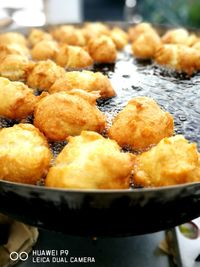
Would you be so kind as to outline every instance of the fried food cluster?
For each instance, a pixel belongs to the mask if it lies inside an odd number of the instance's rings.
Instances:
[[[141,59],[150,59],[154,58],[155,53],[157,49],[161,44],[161,40],[160,37],[154,28],[148,23],[141,23],[137,25],[129,28],[129,39],[131,40],[132,44],[132,51],[135,57]]]
[[[100,22],[88,22],[90,23],[85,23],[84,27],[83,27],[82,31],[85,37],[87,42],[91,39],[93,39],[99,37],[103,35],[107,36],[110,35],[110,30],[108,26]]]
[[[117,52],[116,47],[112,39],[108,36],[101,36],[90,40],[88,44],[88,50],[90,54],[94,61],[101,63],[110,63],[115,62],[115,61],[117,57]]]
[[[82,68],[89,67],[93,64],[93,60],[87,51],[83,48],[78,46],[62,45],[57,54],[55,60],[57,64],[67,69],[78,69]]]
[[[40,179],[46,175],[49,168],[51,159],[52,157],[46,140],[39,130],[32,125],[28,124],[19,124],[9,128],[5,128],[0,130],[0,179],[16,182],[23,183],[32,184],[36,184]]]
[[[167,112],[163,111],[153,99],[146,97],[136,97],[128,102],[127,106],[116,116],[110,129],[108,134],[110,138],[116,140],[120,146],[124,147],[128,146],[135,150],[143,150],[147,149],[151,146],[157,144],[162,138],[167,137],[173,135],[174,124],[173,123],[173,117]]]
[[[34,116],[34,125],[42,131],[48,139],[55,141],[59,141],[64,140],[69,136],[79,135],[82,130],[88,130],[100,132],[104,130],[106,122],[106,118],[105,117],[96,106],[96,99],[98,95],[91,94],[81,90],[72,90],[67,93],[65,92],[60,92],[49,95],[40,100],[35,109]]]
[[[34,60],[45,60],[50,59],[54,60],[55,59],[57,54],[59,50],[59,46],[58,46],[57,42],[56,42],[52,40],[43,40],[35,44],[31,51],[31,55]]]
[[[181,134],[176,136],[162,139],[157,146],[156,146],[136,157],[134,165],[134,183],[141,186],[148,187],[155,187],[173,185],[185,183],[194,182],[200,181],[200,156],[198,152],[195,144],[190,144]]]
[[[15,32],[6,32],[8,33],[4,33],[0,34],[0,44],[7,44],[5,45],[12,44],[18,44],[22,46],[27,46],[27,40],[22,34]]]
[[[33,47],[38,43],[42,41],[49,41],[53,40],[53,37],[48,33],[40,29],[36,29],[36,28],[31,30],[28,36],[28,42],[31,47]]]
[[[58,42],[74,46],[82,46],[86,45],[86,42],[85,37],[83,33],[80,29],[78,29],[71,25],[62,25],[64,26],[55,27],[51,32],[51,34],[55,40],[59,41]]]
[[[56,80],[64,76],[65,74],[65,70],[61,67],[57,65],[57,64],[50,60],[45,60],[47,61],[40,61],[35,64],[32,70],[33,71],[30,71],[27,79],[27,83],[31,88],[35,88],[39,90],[48,90],[53,84]]]
[[[69,143],[64,148],[57,158],[54,166],[50,168],[50,170],[45,181],[46,186],[51,187],[81,189],[122,189],[129,188],[130,179],[134,157],[131,153],[124,153],[120,151],[120,148],[115,141],[103,138],[102,136],[94,132],[83,131],[80,136],[68,138]]]
[[[128,43],[128,34],[120,28],[119,27],[115,27],[111,30],[110,35],[110,36],[114,43],[117,49],[120,50],[124,48]]]
[[[34,65],[34,63],[29,61],[25,56],[17,54],[11,54],[7,56],[0,62],[0,76],[2,76],[14,81],[24,81],[26,80],[29,73],[32,69]]]
[[[133,26],[128,29],[128,33],[130,41],[133,42],[140,36],[146,33],[156,33],[155,29],[154,29],[150,23],[142,22],[144,23],[140,23],[135,26]]]
[[[129,101],[127,105],[114,119],[109,130],[106,116],[97,108],[96,100],[101,97],[105,98],[114,97],[116,93],[108,77],[99,72],[94,72],[81,69],[88,69],[94,64],[115,63],[118,58],[118,50],[126,49],[127,54],[130,47],[134,57],[140,59],[151,59],[156,63],[191,75],[200,69],[200,38],[195,34],[183,29],[172,29],[161,35],[150,23],[143,23],[130,27],[127,32],[118,27],[111,27],[99,22],[86,23],[81,27],[69,25],[65,25],[54,27],[47,31],[39,29],[32,29],[27,38],[21,34],[14,32],[0,33],[0,80],[0,116],[4,120],[11,119],[13,123],[32,120],[27,116],[32,115],[34,126],[30,124],[19,124],[9,128],[0,129],[0,179],[8,180],[22,183],[36,184],[42,178],[46,178],[45,186],[78,189],[127,189],[134,170],[134,184],[146,187],[154,187],[200,181],[200,157],[195,144],[190,144],[181,136],[170,137],[174,132],[173,118],[169,113],[162,110],[154,100],[144,96],[136,97]],[[67,140],[68,143],[52,164],[52,156],[47,143]],[[122,148],[128,148],[137,153],[137,156],[132,153],[123,153]],[[39,91],[47,91],[38,96]],[[99,100],[100,105],[105,101]],[[113,100],[106,100],[107,104]],[[102,135],[110,137],[105,139]]]
[[[17,43],[13,43],[9,44],[0,44],[0,60],[3,60],[6,56],[11,55],[19,55],[27,57],[31,56],[30,55],[29,49],[25,46],[23,46]]]
[[[156,32],[146,32],[142,34],[138,36],[138,37],[132,44],[132,50],[135,57],[141,59],[150,59],[154,58],[156,52],[158,48],[161,44],[161,40],[159,36]]]
[[[20,82],[10,82],[8,79],[0,77],[0,104],[1,102],[0,109],[0,116],[3,117],[11,119],[20,119],[25,118],[32,113],[34,109],[38,99],[37,98],[34,94],[32,89],[28,88],[24,83]]]
[[[156,51],[155,58],[155,60],[158,64],[163,65],[165,65],[180,72],[184,72],[188,74],[188,75],[192,75],[195,72],[200,69],[200,51],[192,47],[190,47],[183,45],[170,44],[166,44],[162,46]]]
[[[65,76],[55,81],[55,83],[50,87],[49,92],[52,93],[63,91],[67,92],[73,89],[80,88],[88,92],[93,92],[97,91],[99,92],[101,97],[112,97],[116,95],[116,94],[109,80],[106,76],[99,72],[94,73],[94,72],[84,70],[82,71],[76,71],[66,72]]]

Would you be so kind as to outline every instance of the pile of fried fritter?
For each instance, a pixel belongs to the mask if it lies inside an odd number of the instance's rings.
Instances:
[[[190,144],[182,135],[174,135],[174,123],[172,115],[162,109],[152,98],[140,96],[130,99],[126,106],[114,118],[110,126],[107,122],[106,115],[99,110],[96,103],[97,98],[108,98],[115,97],[116,93],[108,77],[99,72],[93,72],[90,68],[95,63],[114,63],[117,59],[118,51],[122,49],[130,42],[133,56],[140,59],[152,59],[157,63],[191,75],[200,69],[200,38],[184,29],[169,30],[161,37],[155,29],[148,23],[143,23],[130,27],[127,32],[119,27],[110,27],[99,22],[94,23],[85,23],[82,28],[68,25],[54,27],[47,31],[40,29],[32,29],[26,37],[16,32],[0,33],[0,117],[18,121],[13,127],[4,128],[0,129],[0,179],[27,184],[36,184],[44,178],[45,186],[52,187],[75,189],[129,189],[131,184],[141,187],[158,187],[200,181],[200,157],[195,144]],[[49,142],[66,141],[68,142],[55,159],[49,147]],[[33,124],[24,123],[28,115],[33,115]],[[129,147],[129,153],[122,149]]]

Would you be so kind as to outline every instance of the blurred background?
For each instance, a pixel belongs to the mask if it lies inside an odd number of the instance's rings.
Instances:
[[[16,24],[27,26],[39,26],[47,23],[80,22],[84,20],[97,21],[97,20],[106,21],[119,20],[121,21],[138,22],[145,20],[155,23],[172,25],[176,26],[180,25],[194,27],[200,27],[200,0],[161,0],[157,1],[153,0],[72,0],[28,0],[30,1],[22,0],[0,0],[0,18],[7,22],[11,17]]]

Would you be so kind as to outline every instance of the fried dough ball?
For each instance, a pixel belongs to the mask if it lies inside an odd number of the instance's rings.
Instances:
[[[11,80],[17,81],[26,80],[28,74],[31,70],[33,68],[34,64],[31,60],[30,62],[27,57],[20,55],[13,54],[6,56],[0,63],[0,75],[7,78]]]
[[[141,186],[148,187],[153,187],[164,186],[180,184],[190,182],[195,182],[200,181],[200,158],[195,144],[189,144],[187,140],[181,135],[179,135],[169,138],[165,138],[159,142],[156,146],[136,157],[136,160],[134,166],[134,180],[136,184]]]
[[[31,47],[35,46],[35,45],[41,41],[45,41],[43,40],[49,41],[53,40],[52,35],[40,29],[33,28],[35,29],[32,29],[28,36],[28,41]]]
[[[92,65],[93,64],[93,60],[87,51],[81,47],[75,46],[66,45],[62,45],[55,59],[56,63],[61,66],[67,69],[78,69],[88,67]]]
[[[59,50],[59,46],[58,46],[57,42],[56,42],[52,40],[44,40],[39,42],[33,47],[33,49],[31,51],[32,58],[35,60],[45,60],[50,59],[54,60]]]
[[[37,97],[33,94],[33,90],[27,87],[24,83],[20,82],[10,82],[8,79],[0,77],[0,104],[1,102],[0,109],[0,116],[1,116],[12,119],[20,119],[25,118],[30,114],[33,112],[35,106],[37,101]]]
[[[80,46],[84,46],[86,43],[84,35],[82,31],[78,29],[71,25],[62,25],[64,26],[57,27],[51,31],[51,33],[54,39],[61,43],[64,43],[70,45]]]
[[[25,46],[19,45],[21,44],[14,43],[12,44],[0,44],[0,60],[2,60],[7,56],[11,54],[15,54],[24,56],[28,57],[30,56],[30,52],[28,48]]]
[[[118,27],[115,27],[111,30],[110,35],[110,36],[114,43],[117,49],[120,50],[124,48],[124,47],[128,42],[128,34],[124,31]]]
[[[101,37],[94,38],[89,41],[88,46],[88,50],[91,56],[94,60],[95,61],[101,63],[110,63],[115,62],[117,56],[117,52],[116,47],[114,43],[110,37],[106,36],[99,36]]]
[[[56,160],[55,166],[52,167],[49,172],[45,182],[46,186],[51,187],[78,189],[122,189],[129,188],[130,179],[134,157],[131,153],[124,153],[120,151],[120,148],[115,141],[103,138],[101,135],[94,132],[83,131],[80,136],[68,138],[69,142],[58,156]]]
[[[85,23],[84,27],[82,31],[87,41],[88,41],[92,38],[101,37],[99,36],[106,35],[110,35],[110,30],[107,25],[104,24],[100,22],[88,22],[90,23]]]
[[[34,116],[34,124],[38,129],[45,134],[47,138],[54,141],[58,141],[65,140],[67,136],[72,136],[80,134],[82,130],[88,130],[100,132],[104,130],[106,122],[106,118],[105,117],[96,106],[96,99],[98,96],[85,92],[81,90],[73,90],[67,93],[61,92],[56,93],[47,96],[42,99],[37,105],[35,109]]]
[[[147,32],[145,33],[140,35],[132,44],[132,50],[135,57],[142,59],[149,59],[153,58],[156,52],[156,51],[161,44],[161,40],[158,34],[153,32]]]
[[[179,28],[181,29],[175,29],[167,31],[162,37],[162,39],[163,43],[170,44],[184,44],[186,45],[188,40],[189,34],[187,30],[185,29]]]
[[[89,71],[84,70],[82,71],[76,71],[66,72],[65,76],[55,81],[55,82],[50,88],[48,92],[53,93],[61,91],[69,91],[73,89],[80,88],[83,90],[88,92],[99,91],[101,97],[112,97],[116,95],[116,94],[107,76],[106,76],[99,72],[93,73],[95,72]]]
[[[25,37],[21,34],[16,32],[8,32],[0,34],[0,44],[13,44],[15,43],[20,45],[25,46],[27,45],[27,41]]]
[[[109,137],[117,141],[120,146],[129,146],[133,149],[138,150],[143,150],[147,149],[151,146],[157,144],[162,138],[167,137],[173,135],[173,117],[169,113],[164,111],[160,109],[159,105],[152,99],[147,97],[136,97],[128,102],[128,104],[116,117],[113,122],[113,124],[109,130]]]
[[[0,179],[7,180],[15,182],[31,184],[36,184],[41,178],[45,176],[49,168],[51,159],[52,157],[48,145],[47,141],[37,128],[30,124],[19,124],[9,128],[4,128],[0,130]]]
[[[155,30],[150,23],[145,23],[146,22],[142,23],[139,23],[138,25],[131,27],[128,29],[128,33],[130,41],[134,42],[139,36],[145,33],[151,33],[155,34],[156,32]]]
[[[159,64],[168,66],[175,70],[187,73],[189,75],[193,74],[195,72],[200,69],[200,53],[197,49],[183,45],[169,44],[168,44],[161,46],[156,52],[155,57],[155,61]]]
[[[56,80],[64,76],[65,74],[65,70],[52,61],[51,60],[47,60],[45,61],[41,61],[37,62],[32,70],[29,74],[28,76],[27,83],[31,88],[36,88],[40,90],[48,90]]]

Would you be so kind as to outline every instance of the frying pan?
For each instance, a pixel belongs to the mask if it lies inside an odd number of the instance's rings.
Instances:
[[[200,216],[200,183],[187,184],[181,185],[158,188],[132,188],[125,190],[70,190],[46,188],[38,185],[36,186],[19,184],[5,181],[0,181],[0,212],[5,214],[25,223],[39,227],[64,233],[73,235],[100,236],[120,236],[144,234],[170,228],[183,223]],[[175,133],[182,134],[191,141],[196,142],[200,147],[200,75],[198,74],[192,77],[188,77],[183,74],[179,74],[173,71],[164,69],[149,61],[138,61],[131,56],[130,47],[127,46],[124,51],[119,53],[118,59],[115,64],[102,64],[94,66],[94,71],[101,71],[109,77],[117,93],[117,97],[110,99],[102,99],[98,101],[98,106],[108,117],[109,124],[113,116],[125,106],[128,100],[136,96],[148,96],[154,98],[159,104],[162,107],[171,113],[175,119]],[[50,143],[51,147],[55,154],[61,150],[64,144]],[[13,121],[0,120],[0,125],[5,126],[3,127],[12,125]],[[18,30],[24,33],[24,28]]]

